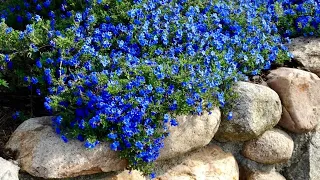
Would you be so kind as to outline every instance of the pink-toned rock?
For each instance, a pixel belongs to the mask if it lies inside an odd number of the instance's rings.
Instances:
[[[195,151],[194,151],[184,156],[181,161],[173,159],[171,162],[162,163],[158,164],[157,168],[166,168],[166,170],[155,179],[158,180],[239,180],[239,172],[238,165],[234,157],[231,153],[226,153],[217,146],[210,145]],[[157,169],[156,172],[162,171]]]
[[[299,37],[297,38],[293,38],[291,43],[289,45],[289,49],[291,53],[292,53],[294,57],[293,58],[299,62],[306,68],[320,77],[320,40],[319,38],[311,37],[305,38],[307,37]]]
[[[267,77],[268,81],[267,82],[269,87],[276,91],[280,97],[283,107],[283,114],[281,119],[279,125],[293,132],[297,133],[301,133],[308,132],[314,129],[320,120],[320,78],[316,75],[312,73],[301,70],[289,68],[280,68],[272,71]]]
[[[146,177],[142,175],[142,173],[136,170],[130,171],[126,170],[122,172],[109,178],[104,179],[107,180],[146,180]]]

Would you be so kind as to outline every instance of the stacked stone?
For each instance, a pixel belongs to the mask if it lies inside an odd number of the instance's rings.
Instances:
[[[228,121],[222,116],[219,109],[215,108],[211,114],[206,113],[201,116],[181,116],[177,118],[179,126],[169,128],[170,135],[165,141],[165,147],[161,151],[159,159],[156,163],[157,180],[189,180],[193,179],[200,180],[235,180],[239,179],[248,180],[320,180],[320,174],[320,135],[320,130],[318,126],[320,119],[320,60],[320,39],[314,39],[298,38],[293,40],[290,49],[298,63],[304,66],[300,69],[282,67],[271,71],[262,85],[246,82],[239,82],[234,88],[239,97],[233,102],[233,119]],[[91,150],[84,149],[82,143],[72,139],[69,143],[63,143],[51,128],[51,117],[42,117],[28,120],[19,126],[5,147],[18,152],[18,163],[22,171],[29,173],[33,176],[45,178],[68,178],[94,174],[103,172],[107,173],[102,178],[92,177],[80,177],[84,179],[142,180],[147,178],[137,171],[128,172],[125,168],[128,162],[119,159],[118,154],[110,149],[108,143],[102,143],[97,147]],[[19,166],[0,158],[0,179],[5,176],[4,180],[18,179]]]

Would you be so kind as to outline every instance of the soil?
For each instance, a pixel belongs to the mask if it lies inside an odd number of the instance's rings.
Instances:
[[[9,108],[2,108],[4,107],[0,108],[0,157],[4,158],[5,159],[15,159],[16,155],[16,153],[11,151],[4,148],[11,135],[14,131],[21,123],[21,121],[15,120],[14,121],[12,117],[13,111]]]
[[[13,113],[18,110],[24,112],[29,117],[38,117],[47,115],[43,107],[43,99],[38,97],[32,98],[32,104],[29,97],[28,91],[20,90],[16,94],[12,94],[6,93],[0,91],[0,157],[7,159],[16,159],[16,152],[13,152],[7,149],[5,149],[5,145],[8,141],[11,135],[15,130],[23,121],[18,119],[14,120],[12,117]]]

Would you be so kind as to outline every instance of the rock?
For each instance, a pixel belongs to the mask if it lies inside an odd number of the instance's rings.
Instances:
[[[243,147],[244,142],[228,142],[224,143],[213,140],[210,144],[219,146],[224,151],[233,154],[233,155],[238,163],[239,167],[240,180],[247,180],[249,176],[250,175],[254,172],[270,172],[275,171],[275,165],[265,164],[261,164],[251,160],[245,157],[241,154]]]
[[[215,139],[222,142],[231,141],[246,141],[257,137],[267,130],[273,128],[279,121],[281,117],[282,110],[281,103],[279,97],[276,92],[269,88],[265,86],[244,82],[239,82],[235,88],[235,92],[240,96],[234,101],[235,107],[232,109],[233,113],[233,119],[228,121],[229,120],[224,119],[221,121],[219,129],[215,136]]]
[[[76,140],[71,140],[67,143],[64,143],[54,131],[51,126],[51,117],[43,117],[41,118],[34,118],[26,121],[19,126],[10,139],[6,147],[13,150],[17,150],[19,153],[18,161],[21,169],[36,177],[51,178],[59,178],[72,177],[89,174],[122,170],[126,167],[126,162],[118,158],[118,154],[111,150],[107,143],[102,143],[94,149],[89,150],[84,148],[83,143]]]
[[[288,161],[291,157],[293,152],[294,144],[294,143],[290,136],[283,131],[278,129],[273,129],[267,131],[261,135],[261,136],[256,139],[246,142],[243,148],[243,155],[248,158],[257,162],[265,164],[274,164]]]
[[[19,172],[19,167],[11,162],[4,159],[0,157],[0,180],[19,180],[18,176]]]
[[[142,174],[141,172],[134,170],[130,172],[131,171],[126,170],[112,177],[105,179],[108,180],[146,180],[146,179]]]
[[[239,171],[237,163],[235,159],[231,153],[226,153],[217,146],[212,145],[208,145],[208,146],[192,152],[178,159],[176,158],[169,161],[162,162],[156,166],[159,169],[156,169],[157,175],[156,180],[193,180],[197,179],[202,180],[206,179],[215,180],[239,180]]]
[[[320,91],[320,78],[315,75],[315,74],[301,70],[289,68],[280,68],[273,71],[267,76],[268,80],[267,82],[270,87],[276,91],[279,95],[283,105],[283,115],[279,123],[282,127],[296,133],[302,133],[310,131],[315,128],[318,123],[320,119],[320,97],[318,94]]]
[[[221,114],[219,109],[215,108],[210,115],[206,113],[200,116],[196,115],[192,116],[181,116],[177,117],[178,126],[169,127],[170,136],[164,140],[164,148],[160,151],[160,155],[159,160],[168,159],[204,146],[210,143],[212,139],[217,131],[220,123]]]
[[[286,178],[288,180],[319,180],[320,178],[320,148],[320,125],[314,130],[304,134],[300,134],[290,133],[290,135],[294,141],[295,146],[292,157],[286,164],[281,164],[277,165],[277,170],[281,172]]]
[[[320,77],[320,39],[318,38],[311,38],[299,37],[297,38],[293,38],[291,44],[289,44],[289,50],[293,55],[295,60],[296,60],[301,63],[304,67],[308,69],[312,72],[316,74]]]
[[[110,172],[106,173],[101,173],[89,175],[86,175],[74,177],[59,179],[49,179],[52,180],[112,180],[112,178],[116,178],[117,174],[121,173],[119,172]],[[48,180],[48,179],[37,177],[32,176],[29,174],[25,172],[20,172],[19,177],[20,180]]]
[[[247,180],[286,180],[285,177],[284,177],[280,174],[276,172],[255,172],[251,174]]]
[[[6,147],[19,153],[19,163],[22,169],[34,176],[48,178],[65,178],[97,173],[123,170],[127,165],[126,161],[119,159],[118,154],[110,149],[108,143],[103,143],[91,150],[86,150],[82,143],[76,140],[71,140],[65,144],[53,130],[51,126],[51,117],[43,117],[28,120],[21,124],[13,134]],[[220,120],[220,111],[217,107],[210,115],[206,114],[199,116],[181,116],[177,118],[179,126],[169,128],[170,136],[164,141],[165,147],[161,150],[160,159],[167,159],[207,145],[213,137],[219,126]]]

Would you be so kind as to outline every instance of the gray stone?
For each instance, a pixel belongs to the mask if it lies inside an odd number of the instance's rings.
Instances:
[[[18,176],[20,168],[15,164],[0,157],[0,180],[19,180]]]
[[[289,49],[290,51],[293,55],[295,60],[296,60],[301,63],[304,67],[308,69],[312,72],[316,74],[320,77],[320,39],[318,38],[311,38],[299,37],[297,38],[293,38],[291,44],[289,44]]]
[[[293,152],[294,144],[294,143],[290,136],[283,131],[278,129],[273,129],[267,131],[261,135],[261,136],[256,139],[251,140],[245,143],[243,150],[243,155],[248,158],[257,162],[265,164],[273,164],[280,163],[288,161],[291,157]]]
[[[272,129],[279,121],[281,117],[282,109],[280,99],[277,93],[268,87],[260,85],[244,82],[239,82],[235,88],[235,92],[239,95],[237,99],[233,102],[235,105],[233,109],[233,119],[231,120],[222,119],[219,129],[214,138],[219,141],[223,142],[230,141],[245,141],[253,139],[257,137],[263,133],[267,130]]]
[[[302,133],[310,131],[314,129],[320,120],[320,96],[318,95],[320,90],[320,78],[314,74],[306,71],[290,68],[279,68],[275,70],[272,70],[268,76],[267,75],[268,80],[267,82],[269,86],[277,92],[280,97],[283,107],[283,114],[281,119],[279,125],[293,132],[298,133]]]
[[[314,131],[303,134],[299,134],[289,133],[294,141],[295,145],[292,158],[285,164],[277,165],[277,170],[281,172],[281,174],[285,176],[287,180],[319,180],[320,178],[320,139],[320,125]]]
[[[276,172],[255,172],[253,173],[249,176],[247,180],[286,180],[285,177],[284,177],[280,174]]]
[[[164,148],[160,151],[160,155],[159,160],[168,159],[204,146],[210,143],[212,139],[217,131],[220,123],[221,114],[219,109],[215,108],[210,115],[207,112],[200,116],[196,115],[190,116],[181,116],[177,117],[178,126],[169,127],[170,136],[165,139],[164,144]]]
[[[18,162],[22,170],[27,172],[36,177],[53,178],[59,178],[72,177],[89,174],[122,170],[126,167],[126,161],[121,160],[118,158],[118,154],[110,149],[108,143],[102,143],[95,148],[90,150],[86,149],[80,141],[75,140],[71,140],[67,143],[64,143],[54,131],[51,126],[51,117],[43,117],[41,118],[35,118],[28,120],[21,124],[13,134],[6,146],[8,148],[19,152]]]

